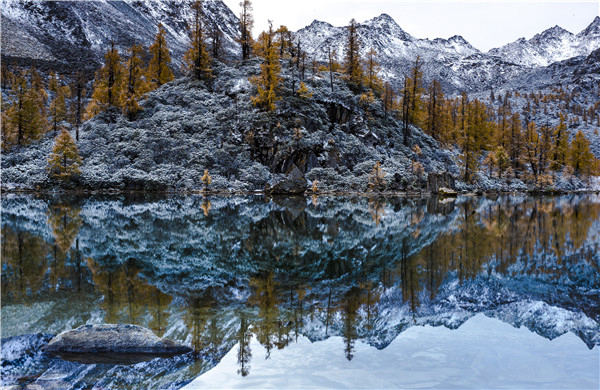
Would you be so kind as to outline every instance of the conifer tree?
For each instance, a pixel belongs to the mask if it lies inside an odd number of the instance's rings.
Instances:
[[[222,55],[222,50],[224,37],[223,33],[219,27],[217,22],[214,19],[211,23],[210,35],[211,45],[211,53],[213,59],[220,60]]]
[[[121,109],[123,105],[123,80],[125,71],[121,62],[121,58],[112,41],[111,47],[105,55],[105,63],[101,69],[97,71],[92,94],[91,100],[86,109],[86,117],[90,118],[107,109],[113,107]]]
[[[255,105],[264,109],[270,111],[275,109],[275,102],[279,99],[276,94],[279,81],[279,76],[280,70],[278,54],[274,40],[274,33],[271,22],[269,20],[269,30],[260,34],[258,40],[257,49],[258,55],[264,59],[261,65],[261,74],[257,77],[252,77],[251,82],[258,87],[258,95],[251,98]]]
[[[277,43],[279,47],[279,57],[283,59],[284,58],[289,57],[291,50],[293,46],[291,33],[287,27],[282,25],[276,30],[277,39]]]
[[[44,119],[45,126],[41,132],[45,132],[47,129],[47,123],[46,119],[48,115],[46,110],[48,97],[48,94],[45,88],[42,76],[37,70],[34,65],[34,67],[30,68],[30,90],[32,93],[32,97],[35,98],[36,102],[41,110],[41,114]]]
[[[60,180],[69,180],[75,175],[80,174],[81,157],[79,155],[77,147],[69,132],[63,129],[60,134],[56,137],[54,146],[49,159],[48,160],[48,172],[54,177]]]
[[[241,45],[242,49],[242,60],[244,61],[250,58],[252,48],[253,44],[252,34],[252,30],[254,22],[252,14],[252,4],[250,0],[243,0],[239,3],[242,8],[239,19],[240,21],[240,37],[239,41]]]
[[[184,56],[184,69],[187,74],[199,80],[202,79],[209,80],[212,74],[211,65],[212,60],[209,54],[204,41],[204,31],[203,26],[204,12],[202,8],[203,1],[194,1],[191,6],[193,14],[193,20],[192,25],[190,28],[190,46]]]
[[[360,49],[360,43],[357,30],[357,23],[355,19],[352,18],[347,29],[347,38],[345,50],[345,67],[344,72],[349,81],[359,86],[362,85],[363,79],[364,79],[363,70],[361,66]]]
[[[365,63],[366,67],[366,85],[374,92],[378,95],[382,93],[383,89],[383,84],[377,75],[380,69],[379,65],[375,59],[376,53],[374,49],[372,49],[367,52]]]
[[[128,54],[129,57],[125,65],[126,73],[123,111],[132,121],[136,114],[142,110],[137,101],[151,89],[145,77],[145,73],[143,69],[143,62],[142,58],[144,51],[141,45],[134,45],[129,49]]]
[[[560,120],[559,124],[555,130],[554,134],[554,142],[552,154],[552,159],[551,168],[557,171],[563,168],[567,161],[567,157],[569,148],[569,144],[568,137],[566,132],[567,128],[564,115],[561,112],[559,115]]]
[[[418,55],[411,71],[411,76],[409,80],[410,106],[408,119],[410,123],[420,127],[422,112],[422,76],[423,74],[421,69],[423,64]]]
[[[79,142],[79,129],[81,125],[83,117],[84,105],[84,100],[87,93],[85,88],[86,82],[84,74],[81,72],[77,72],[75,79],[71,85],[71,95],[73,96],[72,105],[72,123],[74,124],[76,132],[76,141]]]
[[[335,59],[337,55],[335,49],[332,49],[329,45],[327,49],[328,57],[328,67],[330,79],[330,86],[332,94],[334,92],[333,79],[333,74],[339,70],[339,65],[336,61]]]
[[[11,83],[10,99],[11,103],[7,105],[5,114],[6,124],[3,120],[3,128],[6,146],[7,147],[14,142],[20,146],[28,143],[37,138],[46,131],[47,125],[46,119],[40,105],[40,91],[35,89],[32,85],[27,83],[26,73],[23,70],[20,74],[15,76]]]
[[[54,132],[58,132],[59,125],[62,121],[67,119],[67,108],[66,99],[69,97],[70,93],[68,86],[62,85],[62,77],[59,79],[55,73],[50,72],[49,91],[53,93],[53,98],[50,104],[51,127]]]
[[[427,117],[425,125],[425,129],[427,133],[437,140],[441,140],[441,133],[443,130],[443,117],[444,97],[441,86],[438,80],[433,80],[429,87],[429,99],[427,103]]]
[[[569,162],[576,174],[589,173],[593,163],[594,157],[590,150],[590,143],[581,131],[578,131],[573,140],[569,152]]]
[[[155,88],[173,80],[174,76],[170,67],[171,59],[166,39],[166,31],[160,22],[158,25],[158,31],[152,44],[149,49],[152,57],[148,65],[148,80],[152,83]]]

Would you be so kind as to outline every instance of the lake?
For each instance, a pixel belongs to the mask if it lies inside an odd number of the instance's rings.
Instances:
[[[113,389],[290,388],[600,388],[600,196],[580,194],[551,197],[508,196],[443,199],[432,197],[324,197],[300,198],[169,196],[150,195],[92,196],[2,194],[2,348],[1,385],[8,389]],[[149,328],[159,336],[185,343],[195,349],[192,353],[127,365],[70,363],[40,350],[55,334],[84,324],[132,323]]]

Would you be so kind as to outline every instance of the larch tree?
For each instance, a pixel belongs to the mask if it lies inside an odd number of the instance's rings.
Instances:
[[[59,126],[61,122],[67,119],[68,112],[66,99],[70,97],[70,90],[68,86],[62,85],[62,77],[60,78],[53,72],[51,72],[48,87],[53,96],[49,107],[51,122],[51,129],[55,132],[59,131]]]
[[[347,29],[347,36],[345,50],[345,55],[344,72],[348,80],[358,86],[362,85],[364,78],[363,70],[361,65],[360,48],[360,41],[357,30],[357,23],[355,19],[352,18]]]
[[[144,65],[142,57],[144,55],[144,51],[141,45],[133,45],[128,51],[128,59],[125,65],[126,74],[125,81],[125,86],[123,112],[128,116],[129,120],[133,120],[136,114],[142,110],[138,103],[138,100],[151,89],[145,77],[146,73],[143,68]]]
[[[241,45],[242,51],[242,60],[244,61],[249,59],[251,55],[253,44],[252,33],[252,29],[254,24],[254,20],[252,14],[252,2],[249,0],[244,0],[240,2],[240,7],[242,8],[239,19],[240,23],[240,36],[239,41]]]
[[[328,66],[331,92],[333,93],[334,91],[334,83],[333,85],[334,73],[339,70],[339,65],[336,61],[337,54],[335,49],[333,49],[329,45],[327,49],[328,61]]]
[[[285,25],[281,25],[276,31],[277,38],[277,42],[279,49],[279,57],[283,59],[289,57],[293,46],[291,33]]]
[[[153,43],[150,47],[149,50],[152,57],[148,65],[148,78],[155,88],[173,80],[174,76],[170,67],[171,59],[166,39],[166,31],[160,22],[158,25],[158,30]]]
[[[581,131],[578,131],[573,140],[569,152],[569,162],[576,174],[588,173],[588,176],[593,163],[594,157],[590,150],[590,143]]]
[[[112,41],[111,47],[105,55],[105,62],[101,69],[97,71],[92,94],[91,100],[86,109],[86,117],[90,118],[107,109],[113,107],[121,109],[123,105],[123,80],[125,72],[120,56]]]
[[[212,73],[211,65],[212,61],[204,41],[204,30],[203,26],[204,12],[202,7],[203,1],[194,1],[191,6],[193,17],[192,26],[190,26],[190,45],[184,56],[184,71],[189,75],[199,80],[210,80]]]
[[[14,143],[20,146],[28,143],[37,138],[44,133],[47,127],[47,121],[40,105],[40,101],[39,90],[34,89],[32,85],[27,82],[26,72],[22,72],[13,78],[11,84],[10,99],[11,103],[7,105],[6,111],[4,117],[7,123],[3,123],[4,136],[7,147]]]
[[[259,76],[251,78],[251,82],[257,86],[258,92],[256,96],[252,97],[252,100],[255,105],[264,109],[270,111],[275,109],[275,102],[279,99],[277,96],[277,90],[280,80],[280,69],[278,51],[274,39],[274,32],[272,24],[269,20],[269,30],[261,33],[256,46],[258,55],[263,59],[261,66],[261,72]]]
[[[69,180],[75,175],[80,174],[80,168],[82,161],[79,155],[77,147],[69,132],[67,130],[63,129],[55,139],[55,144],[48,160],[48,171],[51,176],[60,180]]]
[[[71,104],[72,118],[72,122],[75,127],[76,133],[76,141],[79,141],[79,130],[82,123],[84,111],[84,102],[87,92],[85,88],[86,84],[86,78],[82,72],[78,72],[75,77],[74,81],[71,85],[71,94],[73,98]]]
[[[560,121],[554,132],[554,143],[552,151],[552,159],[551,168],[557,171],[562,169],[565,165],[567,161],[567,157],[569,148],[569,142],[567,132],[567,128],[564,115],[561,112],[559,115]]]
[[[441,85],[438,80],[433,80],[428,89],[429,98],[427,102],[427,116],[425,125],[425,129],[427,133],[437,140],[441,140],[441,133],[443,130],[443,121],[444,115],[443,111],[444,107],[444,97]]]
[[[211,21],[211,26],[209,36],[211,43],[211,54],[213,59],[220,60],[222,57],[223,45],[224,35],[218,24],[216,20]]]
[[[378,95],[382,93],[383,89],[383,83],[379,78],[377,74],[380,70],[380,66],[377,62],[375,58],[377,54],[374,49],[370,49],[367,53],[365,61],[366,75],[366,85],[374,92]]]
[[[415,63],[411,71],[411,76],[409,79],[409,86],[408,90],[411,96],[410,99],[408,120],[412,124],[420,127],[422,115],[422,95],[423,91],[422,82],[422,78],[423,74],[421,69],[423,62],[421,61],[419,56],[416,57]]]

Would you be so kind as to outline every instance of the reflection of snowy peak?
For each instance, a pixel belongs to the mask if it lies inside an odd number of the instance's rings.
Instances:
[[[555,62],[564,60],[578,56],[586,56],[593,51],[600,48],[600,17],[596,17],[592,23],[585,29],[578,34],[573,34],[559,26],[555,26],[540,33],[528,40],[521,38],[518,40],[501,47],[490,50],[488,54],[500,57],[510,62],[530,68],[534,67],[547,66]]]
[[[16,1],[2,0],[1,5],[3,32],[2,37],[2,55],[17,58],[26,57],[38,60],[56,61],[68,64],[74,63],[100,62],[110,42],[114,41],[118,49],[123,52],[131,45],[138,43],[148,47],[152,42],[156,33],[158,23],[162,23],[167,32],[167,39],[175,65],[180,63],[186,46],[189,41],[187,30],[187,21],[191,18],[188,3],[180,0],[112,1]],[[238,48],[235,43],[238,27],[238,19],[222,1],[204,1],[204,9],[209,22],[216,22],[224,35],[223,47],[228,56],[237,56]]]

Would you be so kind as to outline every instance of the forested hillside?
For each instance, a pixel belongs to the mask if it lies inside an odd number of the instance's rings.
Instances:
[[[92,76],[83,69],[64,71],[46,65],[40,68],[2,61],[2,180],[5,188],[37,189],[259,191],[288,194],[310,192],[403,192],[438,191],[438,185],[427,185],[428,174],[450,174],[453,178],[440,184],[460,190],[509,191],[583,190],[596,188],[599,173],[600,79],[597,58],[596,42],[594,23],[577,37],[588,46],[579,46],[582,56],[536,68],[519,64],[518,77],[502,84],[485,84],[491,89],[471,88],[442,77],[429,49],[452,54],[457,62],[483,55],[463,40],[433,41],[414,40],[385,15],[361,25],[352,19],[344,29],[316,23],[294,34],[286,26],[271,26],[253,39],[252,3],[242,1],[237,31],[231,31],[231,19],[221,3],[196,1],[175,10],[184,17],[155,25],[152,41],[143,45],[143,39],[123,48],[124,41],[105,36],[103,62]],[[382,38],[386,36],[402,36],[413,47],[396,74],[388,73],[395,43]],[[317,53],[312,35],[321,27],[327,33]],[[28,8],[3,7],[3,17],[22,15]],[[489,73],[489,54],[479,66]],[[170,48],[185,43],[182,50]],[[186,38],[172,39],[184,33]]]

